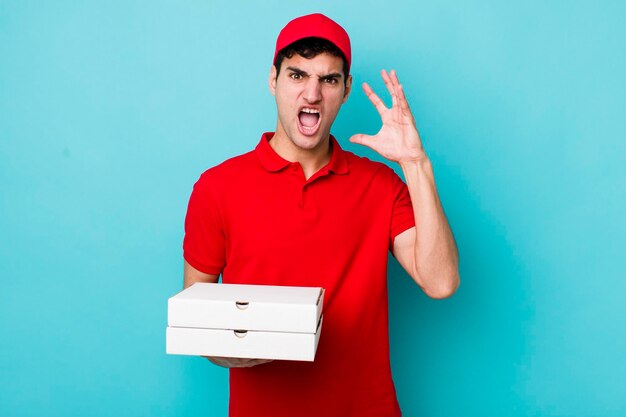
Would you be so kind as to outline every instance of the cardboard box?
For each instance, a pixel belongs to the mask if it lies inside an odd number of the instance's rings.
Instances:
[[[319,329],[316,333],[300,333],[211,329],[172,327],[167,328],[167,345],[166,350],[168,354],[174,354],[264,359],[312,361],[314,360],[321,330],[322,318],[320,318]]]
[[[166,353],[173,354],[313,361],[321,332],[324,289],[320,288],[251,285],[197,283],[168,299],[168,327],[166,333]]]

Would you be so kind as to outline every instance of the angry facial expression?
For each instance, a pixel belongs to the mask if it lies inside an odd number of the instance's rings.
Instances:
[[[272,65],[269,82],[270,90],[275,97],[278,111],[278,121],[275,136],[288,138],[291,143],[301,150],[314,150],[328,139],[331,127],[337,115],[342,104],[347,100],[351,87],[351,75],[344,81],[343,64],[342,58],[326,53],[322,53],[310,59],[305,58],[297,54],[283,60],[278,78],[275,69]]]

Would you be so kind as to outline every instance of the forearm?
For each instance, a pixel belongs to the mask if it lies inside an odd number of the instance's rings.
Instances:
[[[184,289],[192,285],[197,282],[212,283],[217,283],[220,275],[215,275],[207,274],[197,270],[186,261],[184,261]]]
[[[431,163],[428,158],[424,157],[418,160],[400,163],[408,188],[412,203],[416,229],[413,267],[415,276],[420,282],[425,292],[431,297],[440,298],[450,296],[457,288],[460,280],[458,270],[458,254],[456,244],[441,204],[436,187]]]

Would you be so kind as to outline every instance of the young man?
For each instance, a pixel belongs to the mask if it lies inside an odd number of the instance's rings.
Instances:
[[[382,118],[382,128],[375,136],[355,135],[349,140],[368,146],[402,167],[408,188],[388,166],[343,151],[329,129],[352,88],[350,39],[344,29],[321,13],[295,18],[280,31],[269,79],[270,92],[275,96],[278,113],[276,133],[265,133],[254,151],[228,160],[204,173],[195,185],[186,216],[184,248],[186,287],[196,282],[217,282],[220,273],[224,283],[318,286],[325,288],[324,325],[314,363],[209,357],[213,362],[230,368],[230,413],[231,417],[401,416],[392,381],[389,360],[386,272],[389,249],[419,286],[432,298],[450,297],[459,284],[457,249],[437,194],[431,165],[424,151],[409,106],[395,72],[381,74],[393,101],[388,109],[367,84],[362,87]]]

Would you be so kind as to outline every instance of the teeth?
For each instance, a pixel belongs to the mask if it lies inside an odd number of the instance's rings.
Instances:
[[[319,110],[316,109],[304,108],[300,111],[307,113],[315,114],[319,114]]]

